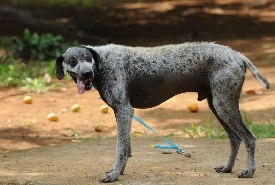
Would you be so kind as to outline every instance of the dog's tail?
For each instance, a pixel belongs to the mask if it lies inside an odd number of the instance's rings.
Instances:
[[[242,54],[241,53],[241,57],[250,71],[251,71],[253,75],[264,88],[269,89],[270,87],[270,82],[261,74],[257,68],[247,57]]]

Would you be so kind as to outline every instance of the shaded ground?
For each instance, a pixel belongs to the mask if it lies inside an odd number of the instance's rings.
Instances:
[[[257,142],[256,159],[257,169],[253,179],[240,179],[236,177],[239,171],[245,168],[246,154],[242,144],[240,150],[233,172],[229,174],[220,174],[215,172],[213,168],[225,162],[228,157],[228,149],[229,143],[227,140],[193,139],[171,139],[185,150],[191,154],[190,158],[175,153],[171,154],[163,154],[158,150],[151,147],[149,145],[160,142],[158,138],[140,138],[132,140],[133,157],[129,159],[124,175],[120,176],[119,180],[113,184],[126,184],[133,185],[142,184],[146,185],[157,184],[164,185],[171,184],[197,184],[201,185],[224,184],[256,185],[269,184],[274,184],[273,179],[275,167],[274,163],[275,139],[262,139]],[[57,185],[68,185],[81,184],[90,185],[99,184],[98,180],[112,166],[115,154],[115,140],[106,140],[104,141],[93,141],[55,146],[53,147],[43,147],[39,149],[32,149],[15,152],[0,156],[0,184],[29,184],[42,185],[46,184]]]
[[[57,33],[64,35],[66,39],[79,39],[81,43],[95,45],[113,42],[121,44],[150,46],[163,44],[206,40],[228,45],[241,52],[245,53],[259,68],[262,73],[272,82],[270,91],[264,90],[248,71],[241,98],[240,105],[241,110],[248,112],[255,123],[275,121],[275,69],[274,65],[275,37],[275,2],[266,0],[257,0],[243,1],[239,0],[197,1],[162,1],[155,4],[151,1],[144,3],[132,3],[128,1],[115,1],[115,5],[111,5],[110,1],[106,0],[100,8],[82,8],[78,6],[71,8],[42,7],[38,5],[31,7],[10,6],[8,2],[0,2],[0,35],[21,35],[23,28],[28,28],[32,31]],[[115,120],[112,111],[106,114],[100,112],[99,107],[105,103],[98,99],[98,93],[94,90],[79,96],[74,82],[64,82],[66,86],[62,91],[52,91],[42,94],[30,94],[33,99],[33,104],[23,104],[22,99],[25,94],[20,89],[0,90],[0,104],[1,108],[0,127],[0,184],[11,182],[22,184],[28,181],[34,184],[95,184],[102,174],[111,167],[114,159],[116,130]],[[133,184],[260,184],[273,184],[274,159],[273,154],[275,150],[274,140],[258,140],[257,151],[257,170],[255,178],[245,180],[235,178],[237,173],[245,166],[245,153],[242,147],[234,172],[230,174],[217,174],[211,169],[227,160],[229,147],[228,140],[196,140],[171,138],[177,143],[192,154],[192,158],[188,158],[174,154],[169,156],[147,146],[155,143],[156,138],[134,138],[134,134],[142,136],[144,132],[143,128],[133,120],[133,153],[134,157],[130,159],[125,176],[121,176],[120,183]],[[216,120],[208,108],[206,101],[197,102],[197,93],[184,93],[171,99],[156,108],[144,110],[134,110],[136,114],[163,135],[174,134],[178,137],[188,137],[182,131],[184,126],[194,123],[209,122],[218,125]],[[196,102],[199,106],[199,113],[189,113],[186,108],[189,102]],[[59,115],[59,122],[50,122],[46,118],[51,111]],[[80,113],[74,113],[69,110],[75,102],[82,106]],[[71,134],[76,132],[80,138],[90,142],[59,145],[74,142],[77,138]],[[95,127],[98,123],[104,125],[103,132],[94,132]],[[257,94],[249,95],[244,92],[248,90],[255,90]],[[23,149],[39,147],[35,149],[23,150]]]

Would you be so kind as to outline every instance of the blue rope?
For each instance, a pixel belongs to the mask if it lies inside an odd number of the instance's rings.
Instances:
[[[161,145],[157,144],[154,145],[154,148],[167,149],[173,149],[177,150],[177,153],[182,154],[183,154],[183,150],[180,148],[178,146],[167,139],[159,135],[153,128],[148,125],[142,120],[137,116],[134,114],[133,113],[133,118],[138,122],[158,136],[170,146],[165,145]],[[97,90],[98,90],[94,84],[93,87]],[[101,97],[97,98],[100,99],[101,99]]]
[[[179,146],[173,143],[167,139],[159,135],[153,128],[148,125],[138,117],[137,116],[133,114],[133,118],[149,130],[153,132],[153,133],[157,135],[164,141],[169,144],[169,146],[156,144],[155,143],[154,148],[167,149],[173,149],[177,150],[177,153],[182,154],[183,152],[183,150],[182,149],[178,147]]]

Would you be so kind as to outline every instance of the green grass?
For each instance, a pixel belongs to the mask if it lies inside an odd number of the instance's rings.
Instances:
[[[264,119],[266,120],[260,121],[263,123],[258,124],[254,124],[251,119],[251,118],[247,112],[243,112],[242,115],[243,120],[248,129],[258,138],[275,138],[275,124],[274,120],[273,123],[270,119],[266,118]]]
[[[191,123],[190,126],[191,127],[183,128],[183,133],[184,133],[188,134],[190,138],[218,138],[220,139],[227,138],[227,135],[221,126],[217,127],[219,128],[214,127],[214,125],[209,123],[203,123],[199,125],[195,125],[194,123]]]
[[[31,92],[45,92],[50,90],[57,86],[61,85],[61,83],[52,83],[44,78],[45,74],[49,75],[51,77],[55,77],[55,58],[65,51],[69,47],[73,45],[78,45],[78,41],[69,42],[65,42],[61,35],[54,35],[49,33],[41,34],[35,33],[31,33],[29,29],[25,29],[21,37],[0,37],[0,48],[3,48],[7,54],[0,56],[0,88],[23,87],[26,91]],[[68,75],[66,75],[66,79],[68,79]]]
[[[70,135],[71,136],[75,138],[77,140],[79,140],[79,136],[77,132],[68,128],[63,129],[67,131],[68,131]]]
[[[208,138],[223,139],[228,137],[226,133],[222,127],[220,126],[217,127],[210,123],[205,122],[198,125],[193,124],[192,122],[189,127],[185,128],[183,128],[183,132],[189,135],[190,138]],[[254,124],[251,119],[251,118],[247,112],[242,112],[242,117],[243,121],[249,130],[258,138],[275,138],[275,122],[267,118],[260,123],[258,124]]]
[[[8,57],[4,57],[0,58],[0,87],[12,87],[20,85],[22,85],[22,79],[26,78],[28,75],[28,73],[23,71],[25,68],[26,67],[24,63],[20,62]]]
[[[24,63],[20,60],[16,59],[12,56],[5,56],[0,58],[0,87],[2,88],[21,87],[25,90],[29,92],[45,92],[53,89],[54,87],[63,85],[60,83],[55,83],[49,82],[44,78],[45,74],[49,75],[51,77],[55,77],[55,60],[43,62],[34,62]]]
[[[23,84],[25,84],[21,87],[28,92],[35,92],[39,93],[46,92],[50,90],[51,90],[57,86],[61,86],[63,84],[59,83],[48,83],[43,77],[39,77],[37,78],[25,78],[27,79],[23,80]]]

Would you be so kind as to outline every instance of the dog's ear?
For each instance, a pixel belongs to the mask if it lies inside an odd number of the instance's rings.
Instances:
[[[84,46],[84,45],[80,47],[83,47],[88,50],[89,50],[92,55],[94,60],[95,60],[96,70],[98,71],[99,70],[99,66],[100,60],[101,62],[100,56],[96,50],[90,47]]]
[[[56,66],[55,67],[56,71],[56,75],[59,80],[63,79],[64,77],[64,73],[62,63],[64,60],[63,56],[60,56],[56,58]]]

